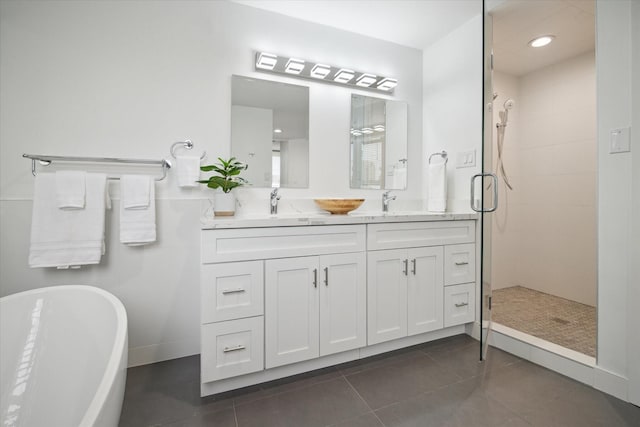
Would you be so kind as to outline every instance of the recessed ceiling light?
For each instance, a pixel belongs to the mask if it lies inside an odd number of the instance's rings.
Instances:
[[[378,89],[387,91],[397,86],[397,80],[395,79],[389,78],[385,78],[379,82],[377,86]]]
[[[341,83],[347,83],[351,80],[352,80],[355,74],[355,72],[351,70],[347,69],[341,69],[335,74],[334,79],[334,81]]]
[[[312,69],[310,73],[311,77],[322,79],[324,79],[330,72],[331,68],[329,65],[321,64],[316,64]]]
[[[536,38],[532,40],[528,43],[529,45],[530,46],[535,48],[540,47],[546,46],[554,40],[555,36],[551,35],[545,35]]]
[[[277,128],[272,131],[275,133],[281,133],[283,132],[282,129],[278,128]]]
[[[259,68],[269,70],[273,70],[277,62],[277,55],[261,52],[258,56],[256,63],[256,67]]]
[[[286,65],[285,72],[292,74],[300,74],[300,73],[304,68],[305,64],[304,60],[294,58],[290,58],[287,63]]]
[[[375,75],[366,73],[362,75],[357,79],[356,84],[356,85],[364,87],[368,87],[372,85],[372,84],[376,82],[377,78]]]

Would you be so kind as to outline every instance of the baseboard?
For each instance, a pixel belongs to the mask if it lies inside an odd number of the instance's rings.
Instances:
[[[625,401],[629,401],[628,390],[628,379],[612,372],[606,370],[596,365],[594,375],[595,379],[594,384],[594,388]]]
[[[194,340],[184,340],[138,347],[129,348],[128,359],[128,367],[134,367],[183,357],[200,354],[200,343],[198,338]]]

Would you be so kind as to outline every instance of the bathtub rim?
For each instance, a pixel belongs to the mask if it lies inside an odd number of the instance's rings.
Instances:
[[[123,304],[116,296],[101,288],[90,285],[53,285],[19,292],[2,297],[0,301],[5,302],[23,297],[54,292],[73,291],[91,292],[104,298],[114,307],[117,323],[113,347],[109,356],[108,362],[99,385],[80,422],[80,426],[93,426],[102,414],[117,377],[119,369],[126,369],[128,349],[124,348],[128,342],[128,320],[126,311]]]

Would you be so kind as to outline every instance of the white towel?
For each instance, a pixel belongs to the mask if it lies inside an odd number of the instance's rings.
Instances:
[[[156,241],[155,187],[155,182],[151,177],[138,175],[137,176],[123,175],[121,179],[120,227],[120,239],[121,243],[132,246],[143,245],[151,243]],[[125,200],[125,195],[130,194],[140,194],[145,192],[145,189],[148,194],[148,206],[142,207],[138,205],[132,204],[130,200]],[[147,179],[138,179],[142,177]]]
[[[83,209],[85,205],[86,179],[86,172],[82,171],[59,171],[55,173],[57,205],[59,209]]]
[[[429,164],[428,169],[428,211],[435,212],[446,212],[447,189],[446,168],[446,162],[441,162],[439,163]]]
[[[84,209],[65,210],[57,208],[56,181],[54,173],[39,173],[35,179],[29,262],[29,267],[52,267],[65,268],[99,263],[104,252],[105,205],[106,197],[106,174],[86,173],[86,184],[85,205]]]
[[[121,202],[125,210],[126,209],[146,209],[150,206],[151,194],[151,177],[144,175],[122,175],[120,179],[121,183]]]
[[[191,187],[195,187],[199,185],[197,182],[200,178],[200,165],[201,159],[196,156],[176,156],[176,171],[178,183],[178,186],[187,188]]]

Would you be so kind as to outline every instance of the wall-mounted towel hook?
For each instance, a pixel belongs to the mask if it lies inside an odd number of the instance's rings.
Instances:
[[[195,146],[191,140],[184,140],[186,141],[181,141],[173,143],[170,149],[171,156],[175,159],[176,158],[175,151],[178,148],[182,148],[190,150]],[[204,151],[201,156],[201,160],[205,158],[206,156],[206,151]]]
[[[430,164],[433,157],[436,156],[440,156],[443,158],[445,165],[448,161],[448,156],[446,151],[444,150],[440,151],[442,152],[437,152],[430,155],[428,161],[429,165]]]

